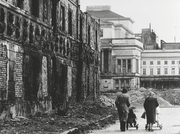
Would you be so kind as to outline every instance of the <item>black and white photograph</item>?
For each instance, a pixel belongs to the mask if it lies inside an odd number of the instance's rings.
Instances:
[[[0,134],[117,134],[121,133],[128,134],[144,134],[148,133],[157,134],[180,134],[180,0],[0,0]]]

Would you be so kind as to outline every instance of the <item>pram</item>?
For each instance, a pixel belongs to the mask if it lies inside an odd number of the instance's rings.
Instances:
[[[161,124],[160,124],[159,120],[159,116],[160,112],[159,111],[159,107],[157,107],[156,110],[156,119],[153,125],[156,124],[157,124],[157,127],[161,129],[162,129],[163,125]],[[145,127],[146,131],[148,129],[149,125],[150,124],[146,124]]]
[[[129,110],[127,122],[127,131],[129,127],[135,127],[136,129],[137,131],[138,129],[138,125],[136,120],[137,118],[133,110],[134,109],[136,108],[134,107],[130,107]]]

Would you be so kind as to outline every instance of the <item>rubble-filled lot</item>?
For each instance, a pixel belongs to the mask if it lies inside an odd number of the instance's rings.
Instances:
[[[86,130],[104,127],[107,124],[113,123],[114,119],[109,120],[102,123],[98,122],[99,120],[112,114],[116,116],[117,113],[114,107],[113,108],[113,103],[107,97],[103,96],[97,100],[95,101],[87,100],[80,104],[75,104],[71,105],[66,116],[59,116],[57,115],[52,111],[48,113],[35,113],[37,114],[31,117],[17,117],[8,121],[0,121],[0,133],[3,134],[44,134],[44,133],[48,134],[61,133],[65,131],[70,129],[84,126],[88,125],[88,128],[84,127],[82,128],[88,129]]]
[[[108,124],[114,123],[114,121],[117,117],[117,111],[114,105],[114,103],[116,96],[121,92],[114,92],[110,91],[109,93],[102,93],[102,94],[99,99],[95,101],[87,100],[82,103],[77,103],[70,106],[68,111],[66,115],[64,116],[60,116],[56,115],[54,111],[49,112],[45,113],[36,113],[36,115],[29,117],[17,117],[8,121],[4,121],[0,119],[0,133],[3,134],[29,134],[27,133],[34,134],[48,134],[61,133],[65,131],[70,129],[79,127],[84,129],[84,131],[88,130],[101,128],[107,125]],[[180,103],[180,89],[172,89],[161,91],[160,91],[156,89],[149,89],[142,88],[135,90],[131,90],[128,92],[130,96],[131,104],[131,106],[135,106],[137,108],[142,108],[145,98],[148,92],[153,92],[155,93],[157,98],[160,105],[160,107],[173,107],[173,105],[179,105]],[[109,115],[113,115],[114,118],[110,120],[101,123],[97,121],[103,118],[108,116]]]
[[[158,89],[153,89],[153,91],[161,97],[163,98],[173,105],[180,105],[180,88],[177,88],[173,89],[167,89],[162,91],[156,90]]]

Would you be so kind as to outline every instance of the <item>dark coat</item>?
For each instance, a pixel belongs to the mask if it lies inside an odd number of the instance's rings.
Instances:
[[[119,116],[120,121],[125,121],[126,123],[128,116],[130,103],[129,99],[129,95],[124,93],[123,93],[119,95],[118,95],[115,102],[116,106],[118,110]]]
[[[155,123],[156,119],[156,109],[159,105],[159,104],[157,100],[157,98],[152,97],[148,97],[145,99],[144,106],[146,112],[147,122],[148,123]]]

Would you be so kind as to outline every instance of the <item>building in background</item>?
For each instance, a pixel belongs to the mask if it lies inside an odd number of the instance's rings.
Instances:
[[[142,51],[141,58],[141,77],[140,79],[141,87],[152,88],[160,89],[164,89],[175,88],[180,87],[180,50],[178,49],[167,50],[169,49],[165,50],[146,50]]]
[[[180,56],[180,43],[167,43],[162,40],[160,46],[158,45],[157,41],[157,37],[155,33],[151,28],[152,27],[142,29],[142,33],[134,34],[133,31],[133,21],[129,18],[122,16],[111,11],[111,6],[87,6],[87,12],[92,15],[95,19],[100,20],[100,24],[101,34],[100,33],[101,41],[100,47],[101,53],[100,57],[101,85],[101,91],[105,90],[120,89],[124,87],[128,88],[133,89],[141,87],[150,88],[148,87],[161,89],[168,88],[172,88],[179,87],[180,79],[180,66],[179,62]]]
[[[168,43],[163,40],[161,40],[160,45],[161,45],[161,49],[170,50],[175,50],[180,49],[180,42],[168,42]]]
[[[79,0],[1,0],[0,3],[0,113],[9,109],[11,110],[13,117],[20,115],[25,116],[39,111],[43,112],[53,109],[58,111],[58,113],[66,113],[68,106],[73,100],[79,102],[84,100],[86,97],[90,96],[95,99],[99,92],[99,70],[98,59],[99,52],[98,48],[99,44],[99,33],[100,27],[98,22],[88,14],[81,11],[80,10]]]
[[[151,29],[151,25],[149,28],[145,28],[141,30],[143,31],[140,33],[136,33],[135,35],[136,39],[137,39],[144,44],[143,45],[144,50],[155,50],[160,49],[160,48],[157,42],[157,36],[155,32]]]
[[[87,12],[93,16],[95,18],[100,20],[101,34],[100,33],[101,38],[101,42],[100,46],[101,52],[100,63],[101,75],[100,73],[101,79],[101,90],[118,89],[125,88],[123,87],[134,89],[132,88],[137,88],[141,85],[139,79],[140,75],[141,52],[143,49],[143,44],[139,41],[134,38],[134,33],[132,32],[133,28],[133,20],[129,18],[122,16],[111,11],[111,7],[109,6],[88,6],[87,8]]]

